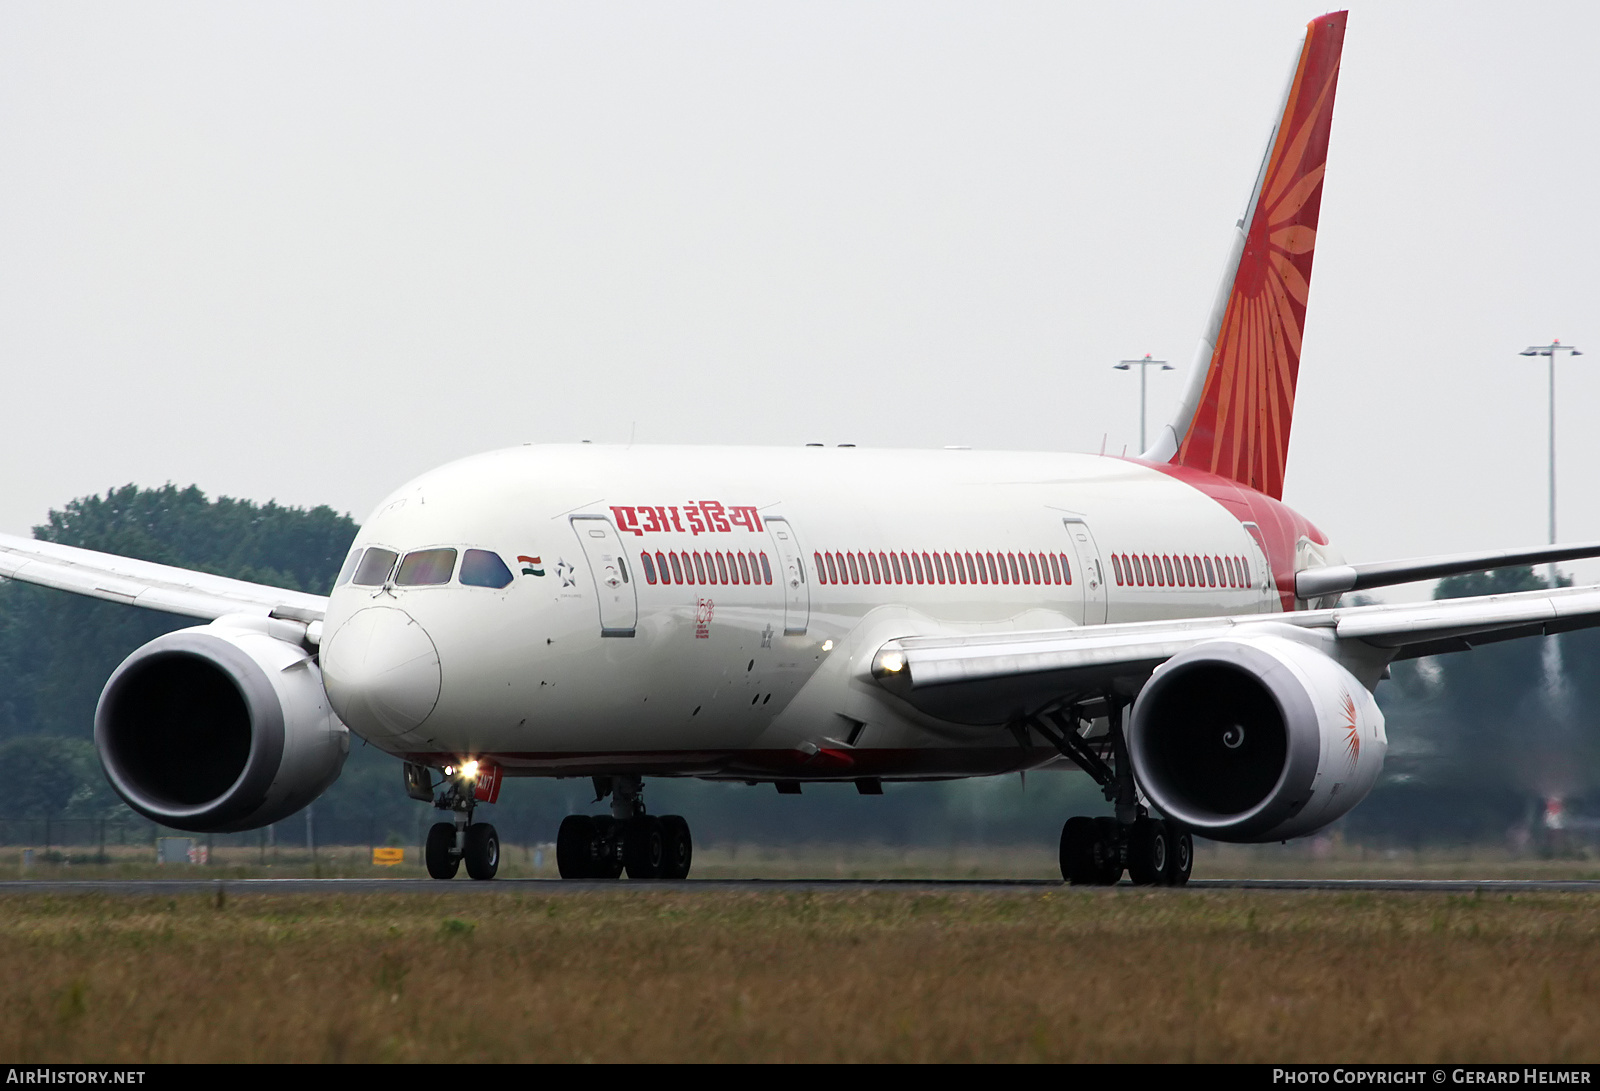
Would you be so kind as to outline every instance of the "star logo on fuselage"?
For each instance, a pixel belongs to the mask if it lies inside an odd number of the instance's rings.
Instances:
[[[556,565],[555,574],[560,578],[562,587],[570,587],[575,585],[575,567],[561,558]]]

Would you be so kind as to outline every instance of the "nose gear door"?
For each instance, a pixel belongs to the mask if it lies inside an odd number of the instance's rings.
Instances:
[[[809,621],[809,593],[803,560],[793,529],[785,518],[766,518],[767,528],[774,540],[779,560],[780,572],[785,598],[785,635],[805,634]]]
[[[1062,520],[1077,557],[1084,598],[1083,603],[1083,624],[1104,624],[1107,616],[1107,600],[1103,567],[1099,551],[1091,530],[1083,519],[1078,517],[1069,517]]]
[[[573,516],[571,524],[589,564],[597,594],[602,637],[631,637],[635,635],[638,611],[636,594],[619,535],[607,518],[594,516]]]

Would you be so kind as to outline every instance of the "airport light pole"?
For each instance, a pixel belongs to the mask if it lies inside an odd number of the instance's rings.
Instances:
[[[1146,400],[1147,384],[1146,375],[1149,366],[1159,365],[1162,371],[1170,371],[1175,369],[1164,360],[1155,360],[1147,353],[1142,359],[1124,360],[1113,366],[1117,370],[1128,371],[1134,366],[1139,366],[1141,379],[1140,390],[1140,441],[1139,450],[1141,454],[1147,449],[1146,436]]]
[[[1557,539],[1555,410],[1554,382],[1555,378],[1554,364],[1559,353],[1566,352],[1571,356],[1583,355],[1578,349],[1554,339],[1550,344],[1539,346],[1530,346],[1519,354],[1526,357],[1546,357],[1548,361],[1549,390],[1548,449],[1549,464],[1548,533],[1550,544],[1555,544]],[[1556,581],[1556,566],[1553,562],[1549,567],[1550,584],[1554,588]]]

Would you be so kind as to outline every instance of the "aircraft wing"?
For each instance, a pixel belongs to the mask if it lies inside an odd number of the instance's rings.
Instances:
[[[326,610],[327,596],[303,593],[120,556],[8,535],[0,535],[0,577],[31,583],[114,602],[210,620],[229,614],[248,614],[299,622],[309,626],[320,622]]]
[[[872,659],[871,674],[880,684],[930,716],[970,723],[997,723],[1025,714],[1061,697],[1119,692],[1131,697],[1161,662],[1203,641],[1307,630],[1338,643],[1361,642],[1352,652],[1379,663],[1470,648],[1476,645],[1525,636],[1545,635],[1600,625],[1600,585],[1408,604],[1386,604],[1283,613],[1090,626],[1036,632],[905,638],[885,642]]]

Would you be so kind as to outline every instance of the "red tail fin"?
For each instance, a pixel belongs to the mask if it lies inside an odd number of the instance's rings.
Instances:
[[[1338,11],[1310,22],[1267,156],[1240,229],[1227,297],[1219,298],[1176,419],[1147,456],[1225,476],[1281,500],[1330,129],[1347,13]]]

